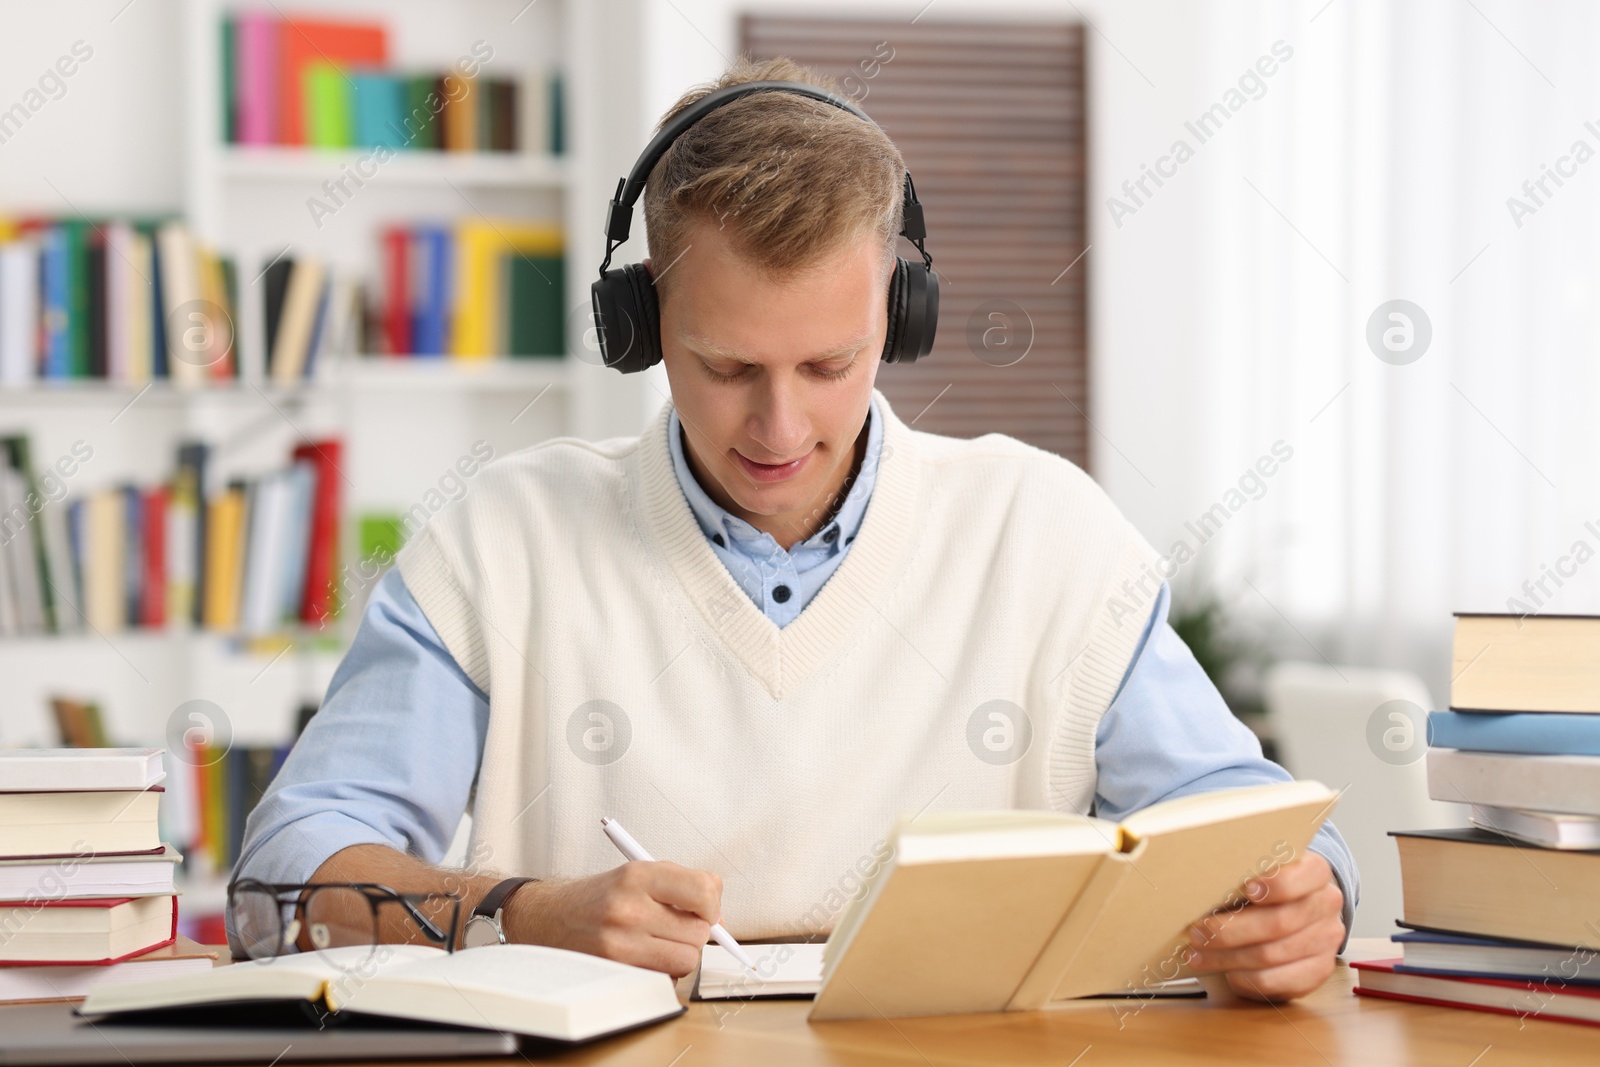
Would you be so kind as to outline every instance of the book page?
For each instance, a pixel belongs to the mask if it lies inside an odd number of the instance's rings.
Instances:
[[[704,1000],[772,996],[812,995],[821,987],[824,943],[784,943],[765,945],[744,944],[744,948],[756,965],[754,974],[739,963],[721,945],[709,944],[703,947],[701,964],[695,988],[695,998]]]
[[[84,1015],[183,1006],[246,999],[284,999],[321,1000],[329,984],[360,982],[376,972],[444,954],[443,950],[425,945],[348,946],[258,960],[246,960],[198,973],[136,983],[93,987],[81,1009]]]

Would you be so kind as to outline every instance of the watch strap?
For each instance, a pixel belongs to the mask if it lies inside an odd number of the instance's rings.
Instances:
[[[526,883],[538,881],[538,879],[529,877],[511,877],[500,881],[487,893],[473,910],[471,915],[494,918],[503,906],[505,901],[517,888]]]

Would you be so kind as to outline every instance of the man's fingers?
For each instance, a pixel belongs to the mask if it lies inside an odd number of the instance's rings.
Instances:
[[[1285,965],[1257,971],[1230,971],[1226,976],[1229,985],[1237,994],[1250,999],[1268,1001],[1285,1000],[1304,995],[1316,989],[1333,973],[1335,956],[1329,954],[1301,959]]]
[[[1339,918],[1343,897],[1336,885],[1327,884],[1319,890],[1300,898],[1277,904],[1253,904],[1239,910],[1212,917],[1195,924],[1202,932],[1197,947],[1206,953],[1280,939],[1321,921]]]
[[[1262,890],[1258,892],[1246,892],[1252,901],[1258,903],[1278,903],[1298,899],[1311,893],[1332,880],[1332,870],[1326,859],[1314,852],[1306,852],[1294,861],[1279,867],[1269,874],[1257,876],[1254,880],[1262,884]]]
[[[683,867],[668,860],[648,863],[631,863],[624,866],[625,876],[639,879],[635,884],[653,899],[702,917],[708,924],[720,918],[722,883],[720,877],[713,873]]]
[[[1253,971],[1279,967],[1313,955],[1326,955],[1331,958],[1343,940],[1344,928],[1338,920],[1322,919],[1279,937],[1241,944],[1236,947],[1218,947],[1215,942],[1201,949],[1188,960],[1194,970],[1203,972],[1226,971]]]

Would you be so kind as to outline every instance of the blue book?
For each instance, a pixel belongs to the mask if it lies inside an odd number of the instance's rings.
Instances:
[[[1570,713],[1514,712],[1497,713],[1481,712],[1434,711],[1428,715],[1428,743],[1432,747],[1489,752],[1541,755],[1600,755],[1600,716]]]
[[[450,308],[451,236],[443,226],[420,226],[415,229],[416,248],[420,277],[417,294],[413,341],[414,353],[420,355],[444,355],[447,349]]]
[[[1456,934],[1442,931],[1411,928],[1392,936],[1391,940],[1403,946],[1406,961],[1395,966],[1396,972],[1519,980],[1542,979],[1600,988],[1600,962],[1592,951],[1525,941]]]
[[[405,88],[401,80],[391,75],[373,72],[354,72],[349,75],[354,87],[354,144],[359,147],[372,147],[385,146],[395,149],[405,147],[401,133],[405,110]]]
[[[51,379],[65,379],[71,376],[72,344],[70,326],[70,266],[65,232],[61,227],[52,225],[42,231],[40,247],[42,280],[41,297],[44,332],[43,378]]]

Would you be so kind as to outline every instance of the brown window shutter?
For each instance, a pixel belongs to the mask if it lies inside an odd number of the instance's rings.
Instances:
[[[1075,23],[872,21],[746,15],[741,20],[741,47],[756,59],[784,55],[839,79],[844,92],[881,124],[901,149],[926,209],[929,249],[940,277],[942,307],[934,352],[914,365],[881,367],[876,383],[903,419],[922,430],[967,438],[998,431],[1088,465],[1087,297],[1086,214],[1086,119],[1083,29]],[[901,253],[916,260],[915,249],[905,244]]]

